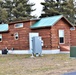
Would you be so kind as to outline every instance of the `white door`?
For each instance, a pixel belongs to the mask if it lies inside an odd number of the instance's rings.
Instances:
[[[32,51],[32,37],[37,36],[39,36],[39,33],[29,33],[29,45],[31,53]]]

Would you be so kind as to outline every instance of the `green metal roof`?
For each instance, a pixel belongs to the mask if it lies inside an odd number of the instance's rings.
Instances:
[[[31,26],[31,29],[39,28],[44,27],[48,27],[52,26],[59,20],[64,16],[62,15],[57,15],[59,16],[55,16],[43,18],[41,19],[37,22]]]
[[[0,32],[4,32],[8,31],[9,27],[8,29],[8,24],[0,24]]]

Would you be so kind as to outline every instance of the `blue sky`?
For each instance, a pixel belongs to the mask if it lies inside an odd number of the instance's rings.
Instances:
[[[37,16],[40,16],[42,9],[43,6],[39,4],[42,2],[44,2],[44,0],[28,0],[32,3],[36,3],[34,4],[36,5],[31,8],[36,9],[35,11],[30,14]]]

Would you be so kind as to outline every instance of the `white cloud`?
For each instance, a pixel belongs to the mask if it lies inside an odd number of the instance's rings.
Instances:
[[[42,7],[43,7],[40,3],[45,1],[43,0],[37,0],[39,1],[35,0],[29,0],[31,4],[32,3],[35,3],[35,6],[31,7],[34,9],[37,9],[30,14],[33,15],[40,17],[39,16],[41,15]]]

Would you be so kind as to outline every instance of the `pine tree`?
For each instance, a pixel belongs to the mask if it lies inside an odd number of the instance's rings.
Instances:
[[[75,11],[73,0],[55,0],[57,1],[53,0],[47,0],[49,1],[45,0],[45,2],[41,3],[43,6],[43,10],[44,14],[43,12],[40,17],[43,17],[56,15],[60,15],[60,14],[65,16],[67,19],[73,23],[74,23],[74,21],[75,15],[74,17],[75,12],[74,9]]]
[[[14,16],[14,19],[19,20],[27,19],[28,18],[33,17],[29,14],[31,14],[31,11],[34,11],[31,9],[31,5],[32,6],[35,4],[30,4],[29,5],[28,0],[14,0],[13,3],[15,7],[13,8],[12,12]]]
[[[41,3],[43,6],[43,14],[42,12],[41,17],[51,16],[59,14],[58,11],[55,10],[55,1],[53,0],[45,0],[45,2]]]
[[[7,12],[3,7],[3,2],[4,1],[0,0],[0,23],[6,23],[7,21]]]
[[[8,14],[8,19],[7,17],[8,22],[22,20],[27,19],[32,17],[31,14],[32,10],[33,11],[31,7],[35,5],[31,3],[30,5],[28,2],[30,0],[5,0],[3,4],[3,8],[5,8]]]
[[[7,19],[7,13],[5,9],[0,8],[0,23],[7,23],[8,22]]]
[[[6,9],[8,15],[7,19],[9,23],[12,19],[12,14],[13,4],[12,0],[5,0],[3,4],[3,8]]]
[[[73,0],[67,0],[61,4],[61,9],[63,10],[60,11],[61,13],[62,14],[71,22],[74,24],[75,16],[74,17],[75,11]]]

